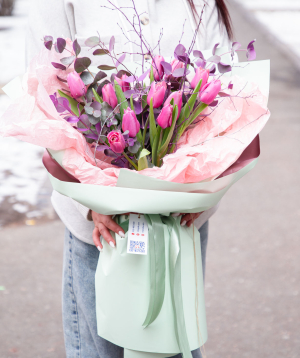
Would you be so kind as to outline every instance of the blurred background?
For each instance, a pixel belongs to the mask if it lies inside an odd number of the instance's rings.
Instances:
[[[220,209],[211,220],[207,262],[206,293],[209,339],[206,345],[207,358],[278,358],[300,358],[300,205],[300,117],[300,0],[228,0],[235,31],[235,38],[244,45],[256,38],[257,59],[271,59],[271,86],[269,106],[272,114],[269,122],[261,134],[261,157],[257,167],[230,190],[222,201]],[[41,162],[42,149],[11,138],[0,138],[0,358],[12,357],[31,358],[64,357],[61,315],[61,287],[62,253],[64,229],[53,210],[50,201],[51,188]],[[13,78],[25,72],[25,28],[31,0],[0,0],[0,88]],[[0,89],[0,116],[5,110],[10,102]]]

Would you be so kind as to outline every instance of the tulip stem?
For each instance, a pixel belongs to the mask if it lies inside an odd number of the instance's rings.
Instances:
[[[133,167],[137,170],[138,170],[138,168],[136,164],[129,158],[125,152],[122,153],[124,156]]]
[[[144,147],[146,134],[149,122],[150,115],[149,115],[146,121],[143,133],[142,147]]]

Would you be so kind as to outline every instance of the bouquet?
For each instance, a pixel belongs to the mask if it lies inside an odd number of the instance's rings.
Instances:
[[[104,250],[100,256],[96,276],[97,305],[98,333],[104,338],[125,348],[125,357],[166,357],[182,352],[185,358],[191,356],[190,351],[202,346],[207,339],[199,237],[197,229],[180,227],[180,219],[171,217],[170,212],[197,212],[204,211],[216,205],[232,185],[255,166],[259,155],[258,135],[270,116],[267,106],[269,79],[269,61],[248,62],[255,59],[254,40],[243,50],[237,41],[229,49],[219,48],[218,43],[210,50],[193,49],[201,19],[188,49],[180,42],[174,50],[174,58],[164,57],[149,46],[140,28],[132,26],[142,43],[139,63],[125,62],[127,53],[116,53],[114,49],[114,35],[106,46],[99,35],[86,39],[85,44],[90,50],[90,55],[81,56],[81,47],[76,40],[44,36],[45,48],[33,59],[25,76],[7,85],[4,90],[14,101],[1,118],[0,134],[14,137],[48,148],[43,160],[55,190],[102,214],[120,214],[135,212],[144,214],[149,234],[147,255],[132,255],[127,244],[129,240],[128,218],[121,215],[117,219],[127,233],[125,239],[115,235],[117,246],[115,250],[104,243]],[[233,60],[239,50],[247,53],[248,63],[234,64]],[[96,66],[99,56],[105,56],[110,63]],[[135,241],[133,245],[143,252],[142,241]]]

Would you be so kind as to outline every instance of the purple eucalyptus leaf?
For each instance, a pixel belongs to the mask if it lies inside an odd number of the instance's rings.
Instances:
[[[103,49],[96,49],[93,53],[93,55],[97,56],[102,55],[106,55],[111,53],[107,50]]]
[[[76,59],[74,64],[74,68],[77,73],[80,73],[87,69],[90,65],[91,64],[91,60],[87,57],[81,57],[83,58],[78,58]]]
[[[122,63],[125,59],[126,55],[125,53],[121,55],[116,62],[116,67],[117,67],[122,64]]]
[[[76,57],[74,56],[67,56],[69,57],[64,57],[60,59],[61,63],[65,65],[66,66],[68,66],[72,64]]]
[[[121,70],[119,70],[116,76],[119,78],[123,77],[121,76],[125,74],[127,76],[131,76],[131,73],[123,69]]]
[[[85,71],[80,74],[80,77],[85,85],[88,85],[94,82],[94,78],[91,73],[87,72],[89,71]]]
[[[49,50],[51,50],[53,43],[53,41],[48,41],[44,43],[45,47]]]
[[[98,140],[98,136],[96,134],[90,133],[92,134],[86,134],[85,137],[96,140]]]
[[[186,49],[182,44],[178,44],[175,49],[174,51],[174,55],[177,60],[179,55],[180,56],[181,56],[185,54],[186,50]]]
[[[73,49],[76,55],[76,57],[78,56],[81,51],[81,48],[79,44],[78,43],[77,39],[75,39],[75,41],[73,43]]]
[[[77,128],[78,131],[82,132],[89,131],[89,128]]]
[[[228,86],[228,89],[233,89],[233,83],[230,82]]]
[[[149,69],[141,75],[138,79],[138,81],[142,82],[148,75],[150,73],[150,69]]]
[[[116,158],[119,156],[110,149],[105,149],[104,152],[105,155],[109,157]]]
[[[97,67],[99,68],[98,69],[106,71],[109,70],[115,69],[117,67],[113,66],[105,65],[101,65]]]
[[[177,68],[179,69],[175,69],[172,74],[173,77],[182,77],[185,73],[186,75],[190,72],[187,70],[185,72],[185,68]]]
[[[83,114],[78,118],[86,124],[88,124],[88,116],[85,114]]]
[[[250,61],[255,60],[256,56],[256,51],[255,53],[254,45],[253,45],[256,40],[254,40],[250,42],[247,47],[247,51],[246,55],[248,60]]]
[[[217,47],[219,46],[219,43],[216,43],[213,48],[212,53],[214,55],[215,55]]]
[[[136,90],[129,90],[124,92],[124,96],[127,98],[129,98],[133,95],[136,94]]]
[[[217,64],[218,63],[221,61],[221,57],[217,55],[214,55],[207,60],[209,62],[213,62]]]
[[[111,161],[111,165],[112,164],[116,166],[122,168],[129,168],[129,164],[127,160],[123,157],[119,157]]]
[[[101,111],[99,110],[95,110],[93,114],[95,118],[99,118],[101,115]]]
[[[236,51],[237,50],[241,47],[241,44],[238,42],[233,42],[232,46],[232,50]]]
[[[100,71],[96,74],[94,81],[95,82],[97,82],[101,80],[107,76],[107,74],[105,72],[101,71]]]
[[[230,97],[231,95],[224,92],[220,92],[217,94],[221,97]]]
[[[184,55],[180,56],[182,55],[178,56],[178,60],[186,64],[190,64],[190,60],[188,56],[186,55]]]
[[[206,64],[206,61],[200,58],[196,60],[195,63],[197,67],[205,68]]]
[[[143,110],[142,103],[141,101],[133,101],[134,109],[135,114],[138,115],[141,113],[142,113]]]
[[[218,100],[216,100],[209,104],[210,107],[213,107],[217,106],[218,102]]]
[[[62,53],[64,50],[66,46],[66,40],[62,38],[57,38],[57,48],[59,53]]]
[[[231,65],[220,62],[219,64],[218,62],[218,69],[220,73],[225,73],[231,71],[232,67]]]
[[[53,43],[53,37],[51,36],[44,36],[44,42],[52,41]]]
[[[67,80],[60,78],[62,77],[57,76],[57,79],[62,82],[67,83]]]
[[[51,62],[51,63],[53,66],[54,67],[57,69],[64,70],[66,70],[66,67],[63,65],[55,62]]]
[[[93,47],[99,44],[99,37],[97,36],[92,36],[94,37],[90,37],[85,41],[85,45],[88,47]]]
[[[209,68],[210,74],[214,74],[216,71],[216,65],[214,64]]]
[[[75,116],[70,116],[65,118],[67,122],[72,123],[77,123],[79,120],[79,118]]]
[[[109,43],[109,51],[112,52],[114,48],[115,42],[115,38],[116,37],[112,36]]]
[[[135,81],[136,81],[136,77],[134,76],[131,76],[127,77],[125,80],[124,78],[124,82],[131,83]]]
[[[193,52],[193,56],[199,58],[201,58],[202,60],[206,60],[205,59],[201,51],[197,50],[194,50]]]
[[[110,147],[106,145],[99,145],[96,147],[96,151],[103,151],[107,149],[110,150]]]
[[[98,134],[100,133],[101,129],[101,123],[100,122],[96,124],[95,127],[96,130]]]
[[[101,103],[97,102],[92,102],[94,103],[91,103],[90,107],[91,107],[95,110],[101,110]]]
[[[170,75],[172,72],[172,68],[171,64],[164,61],[162,61],[161,64],[163,66],[165,74],[168,75]]]

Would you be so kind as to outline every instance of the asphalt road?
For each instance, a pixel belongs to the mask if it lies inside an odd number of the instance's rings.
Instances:
[[[299,73],[260,29],[238,10],[231,6],[237,41],[246,44],[256,37],[257,41],[256,47],[259,59],[272,59],[270,104],[271,118],[261,135],[261,158],[256,168],[231,189],[223,200],[220,209],[211,221],[207,263],[206,294],[209,338],[206,348],[207,358],[300,358],[300,311],[299,307],[300,251],[300,208],[298,204],[300,197],[299,177],[300,144],[300,90]],[[0,230],[0,358],[16,357],[21,358],[64,358],[61,316],[61,275],[62,267],[63,225],[57,220],[48,223],[30,227],[21,226]]]

